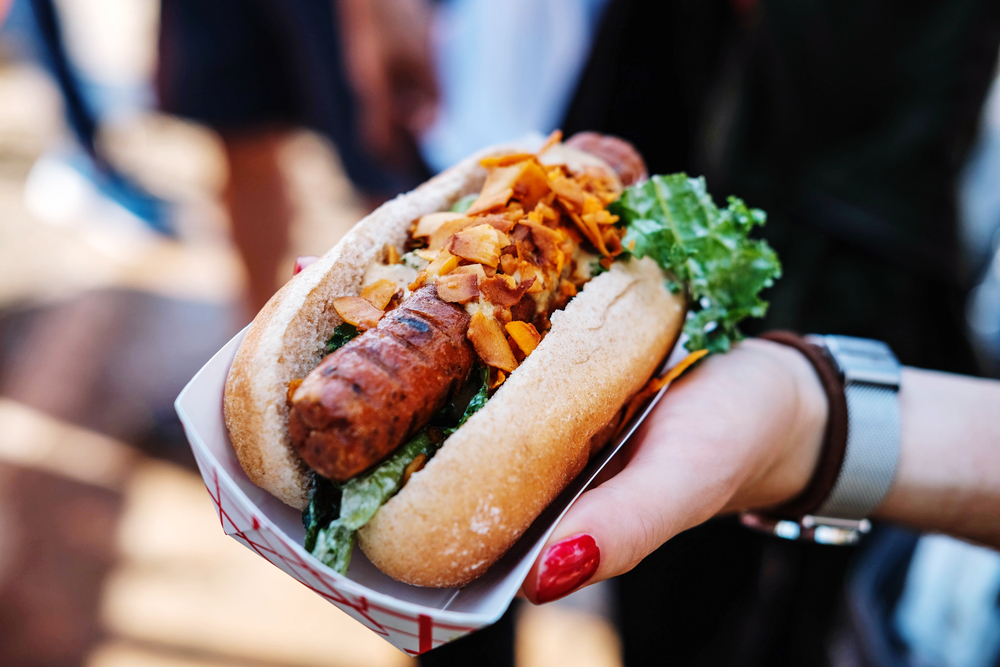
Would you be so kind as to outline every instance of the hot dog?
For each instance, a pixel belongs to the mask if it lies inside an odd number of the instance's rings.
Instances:
[[[457,586],[479,576],[509,548],[547,504],[582,470],[595,444],[607,439],[629,398],[636,395],[676,341],[692,303],[700,332],[689,332],[702,346],[723,344],[735,323],[726,318],[735,305],[714,304],[715,293],[688,276],[712,217],[720,219],[719,234],[745,233],[763,218],[734,202],[720,215],[696,179],[646,180],[641,157],[623,141],[591,135],[571,140],[591,153],[549,142],[536,152],[491,150],[461,164],[374,212],[328,253],[281,289],[254,321],[236,357],[226,388],[225,413],[231,439],[248,477],[287,503],[307,510],[307,547],[335,568],[346,569],[354,535],[373,563],[397,579],[423,586]],[[683,211],[704,208],[700,229],[685,243],[676,219],[662,233],[648,223],[628,228],[608,207],[613,203],[627,216],[642,217],[674,195],[690,197]],[[749,273],[735,249],[727,271],[757,280],[752,299],[776,271],[760,273],[762,249],[750,242],[756,263]],[[323,510],[315,498],[339,495],[340,507]],[[472,204],[465,213],[443,214],[468,195]],[[399,256],[420,258],[408,276]],[[345,322],[357,328],[357,337],[343,343]],[[713,246],[711,272],[721,267],[718,247]],[[666,237],[673,238],[670,253],[656,248]],[[623,181],[639,183],[623,193]]]

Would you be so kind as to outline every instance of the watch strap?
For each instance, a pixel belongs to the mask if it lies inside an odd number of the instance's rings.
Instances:
[[[848,415],[846,448],[839,474],[828,496],[812,514],[843,519],[865,519],[877,507],[891,486],[898,462],[900,443],[900,421],[898,395],[900,380],[900,365],[888,346],[879,341],[842,336],[823,336],[808,338],[823,343],[842,373]]]
[[[768,510],[768,515],[797,520],[806,515],[812,514],[825,505],[840,476],[846,453],[848,438],[848,404],[840,369],[824,348],[793,332],[787,331],[772,331],[762,334],[760,338],[791,347],[800,352],[812,365],[820,381],[828,402],[828,417],[818,462],[813,475],[802,492],[797,496],[778,507]]]

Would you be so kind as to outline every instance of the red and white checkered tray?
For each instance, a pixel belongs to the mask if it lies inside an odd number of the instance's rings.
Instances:
[[[251,483],[241,468],[230,443],[222,412],[224,385],[235,353],[245,334],[245,329],[221,349],[194,377],[176,399],[175,406],[195,456],[197,463],[226,533],[332,603],[406,653],[414,656],[491,624],[503,614],[518,591],[538,553],[560,518],[630,435],[663,394],[659,392],[616,441],[606,448],[536,521],[511,550],[479,580],[459,589],[428,589],[397,582],[375,568],[359,549],[355,550],[347,576],[337,574],[304,550],[301,514]],[[669,366],[684,356],[678,344]]]

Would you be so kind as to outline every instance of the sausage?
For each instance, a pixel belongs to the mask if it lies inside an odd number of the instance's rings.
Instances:
[[[591,154],[601,158],[611,166],[626,187],[648,177],[647,169],[643,158],[631,143],[618,137],[591,132],[579,132],[566,141],[565,145]]]
[[[300,456],[313,470],[330,479],[343,482],[382,460],[428,422],[466,380],[475,360],[474,349],[466,337],[470,317],[461,306],[441,301],[434,285],[421,288],[382,318],[379,324],[329,355],[304,380],[294,394],[289,419],[289,432]]]

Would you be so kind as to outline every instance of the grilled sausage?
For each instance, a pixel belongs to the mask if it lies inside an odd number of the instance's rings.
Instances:
[[[332,480],[345,481],[382,460],[430,420],[467,378],[476,356],[466,336],[470,318],[463,308],[440,300],[433,285],[416,291],[399,306],[382,318],[377,327],[364,333],[329,355],[306,378],[294,394],[289,421],[290,435],[301,457],[313,470]]]
[[[611,166],[626,187],[646,178],[648,174],[643,158],[631,143],[617,137],[590,132],[579,132],[566,141],[565,145],[591,154],[601,158]]]

